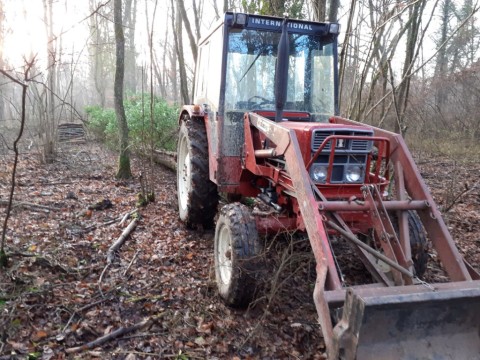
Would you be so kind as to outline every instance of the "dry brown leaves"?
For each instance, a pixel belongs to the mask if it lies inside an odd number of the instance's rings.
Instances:
[[[291,255],[292,262],[278,284],[271,284],[272,273],[265,275],[265,288],[255,306],[247,311],[230,309],[224,306],[216,294],[212,258],[213,234],[210,230],[202,233],[187,230],[178,220],[176,209],[175,175],[162,167],[154,168],[156,202],[140,209],[140,223],[120,250],[100,284],[99,279],[106,262],[106,252],[128,223],[119,227],[119,220],[107,225],[109,221],[120,218],[134,209],[140,187],[138,181],[116,181],[114,177],[116,156],[98,147],[77,149],[87,151],[91,161],[79,164],[74,159],[75,151],[62,157],[60,162],[46,166],[39,165],[32,153],[21,156],[15,200],[38,204],[60,209],[55,211],[38,208],[15,207],[9,224],[7,249],[11,255],[9,269],[0,272],[0,358],[22,358],[64,359],[66,349],[83,345],[123,327],[129,327],[149,318],[155,319],[148,328],[126,334],[95,348],[78,354],[76,358],[177,359],[321,359],[325,350],[317,322],[312,297],[314,274],[313,260],[306,245],[300,241],[294,245],[296,251],[290,254],[289,245],[281,242],[270,248],[276,253]],[[480,197],[478,189],[464,196],[448,214],[447,221],[465,257],[479,270]],[[453,169],[448,164],[439,166],[431,162],[420,167],[439,204],[445,206],[445,190],[452,183]],[[0,200],[5,200],[8,194],[11,158],[0,158]],[[457,166],[457,178],[473,183],[479,168]],[[103,210],[88,210],[89,206],[108,198],[114,206]],[[136,158],[133,162],[134,173],[138,175],[142,169],[141,162]],[[453,189],[460,192],[465,185],[459,182]],[[272,272],[279,267],[272,259]]]
[[[238,359],[321,358],[324,347],[316,321],[315,309],[311,301],[311,291],[302,279],[305,274],[296,274],[295,281],[304,285],[294,299],[270,301],[267,317],[264,312],[265,299],[252,310],[235,310],[225,307],[217,296],[212,265],[213,231],[199,233],[187,230],[178,220],[176,209],[175,174],[161,167],[154,169],[156,202],[140,209],[140,222],[99,284],[100,275],[106,263],[106,252],[128,223],[118,226],[119,221],[105,225],[134,209],[140,187],[138,180],[118,181],[114,179],[116,157],[100,147],[70,150],[72,155],[81,150],[88,151],[91,162],[78,165],[67,154],[53,165],[41,166],[32,153],[21,156],[15,200],[59,208],[59,212],[33,208],[14,208],[9,224],[7,249],[11,256],[8,270],[0,272],[0,357],[59,359],[67,357],[65,350],[93,341],[122,327],[129,327],[148,318],[156,318],[151,326],[115,339],[101,346],[78,354],[77,358],[180,359]],[[0,169],[0,200],[6,199],[9,188],[10,158],[3,157]],[[88,210],[94,204],[108,198],[114,206],[103,210]],[[141,162],[136,158],[133,162],[134,173],[138,175],[142,169]]]

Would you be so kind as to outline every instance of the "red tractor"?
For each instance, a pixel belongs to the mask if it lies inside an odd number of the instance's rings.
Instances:
[[[316,282],[313,296],[330,359],[480,359],[480,275],[460,254],[400,135],[339,117],[338,102],[337,40],[340,25],[333,23],[321,23],[226,12],[223,20],[201,42],[195,78],[194,105],[185,105],[181,111],[177,157],[177,188],[180,219],[190,226],[213,226],[220,195],[228,202],[219,211],[215,232],[215,270],[219,294],[229,306],[244,306],[252,300],[263,251],[259,235],[295,230],[307,233],[316,261]],[[331,238],[340,236],[346,239],[373,279],[373,283],[349,287],[343,282],[342,270],[331,245]],[[437,254],[451,282],[439,284],[427,284],[422,279],[430,246]],[[253,205],[262,202],[262,211]]]

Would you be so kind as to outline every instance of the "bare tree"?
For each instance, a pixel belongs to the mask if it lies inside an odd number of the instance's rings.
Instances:
[[[420,67],[415,67],[419,59],[427,32],[432,22],[438,0],[432,3],[431,12],[425,13],[427,2],[423,0],[419,0],[412,2],[394,2],[382,0],[370,0],[363,2],[352,0],[352,5],[347,27],[346,43],[343,44],[340,63],[341,106],[347,117],[353,118],[360,121],[369,121],[377,125],[390,125],[397,131],[404,133],[407,127],[405,115],[409,105],[411,82]],[[401,64],[397,62],[403,57]],[[400,48],[403,54],[399,54]],[[389,65],[395,62],[394,66]]]
[[[340,0],[330,0],[329,12],[328,19],[330,22],[336,22],[337,20],[339,7],[340,5]]]
[[[447,39],[448,34],[449,30],[449,24],[451,19],[453,15],[453,5],[451,0],[444,0],[441,5],[441,10],[440,35],[437,41],[438,52],[436,60],[434,77],[441,84],[447,75],[448,65],[447,48],[444,44]],[[442,86],[438,86],[435,94],[436,104],[437,107],[441,107],[445,103],[446,99],[446,89]]]
[[[44,20],[47,36],[47,89],[47,114],[45,118],[46,122],[42,125],[40,134],[43,144],[42,162],[49,163],[54,162],[55,146],[56,114],[55,110],[56,108],[55,94],[56,90],[56,82],[57,52],[55,46],[56,38],[53,32],[53,0],[43,0],[44,12]]]
[[[399,86],[398,97],[398,103],[399,107],[397,116],[397,120],[395,123],[395,131],[398,133],[405,134],[406,128],[404,117],[408,104],[411,80],[411,71],[412,71],[419,52],[419,39],[421,35],[421,29],[422,15],[426,5],[426,1],[418,1],[410,8],[409,13],[408,33],[407,33],[405,57],[402,75],[402,81]]]
[[[171,4],[172,12],[171,21],[172,27],[174,34],[174,40],[175,46],[179,69],[180,79],[180,84],[181,96],[184,104],[188,104],[190,100],[188,89],[188,82],[186,72],[186,66],[185,62],[183,46],[182,33],[182,17],[178,8],[175,12],[175,6],[173,0],[171,0]],[[182,1],[177,1],[177,6]]]
[[[111,23],[108,19],[112,16],[113,7],[111,2],[107,0],[103,6],[99,7],[95,0],[89,0],[89,9],[91,13],[89,17],[89,31],[90,29],[89,54],[90,58],[89,65],[89,71],[91,82],[95,90],[91,93],[96,95],[91,97],[91,101],[98,104],[103,107],[107,106],[107,95],[112,89],[115,59],[114,40],[111,29]]]
[[[337,21],[338,12],[340,4],[340,0],[329,0],[327,3],[327,0],[311,0],[313,11],[313,20],[324,22],[323,21],[327,20],[327,13],[328,15],[328,21],[333,22]],[[326,8],[328,4],[328,9]]]
[[[326,0],[313,0],[312,2],[312,6],[314,11],[314,15],[313,19],[317,21],[324,21],[326,17]]]
[[[137,0],[125,0],[125,6],[123,23],[124,25],[126,42],[125,59],[125,91],[136,92],[136,76],[137,70],[136,61],[135,38],[136,19],[137,9]]]
[[[5,66],[4,59],[3,49],[4,45],[4,26],[5,14],[3,0],[0,0],[0,69],[4,69]],[[0,96],[0,121],[3,121],[5,118],[5,105],[4,101],[3,96]]]
[[[130,163],[129,148],[129,132],[123,101],[124,92],[125,48],[125,40],[122,21],[122,0],[114,0],[114,24],[115,32],[116,54],[116,66],[114,86],[114,97],[115,111],[117,119],[119,132],[119,152],[118,169],[116,177],[122,179],[132,178]]]
[[[6,232],[7,230],[8,222],[12,207],[15,188],[16,175],[19,153],[19,143],[23,135],[26,119],[26,102],[29,76],[29,72],[35,61],[34,59],[31,62],[26,64],[24,68],[24,75],[23,82],[15,78],[2,69],[0,69],[0,73],[18,85],[22,86],[21,109],[20,111],[21,115],[20,128],[17,136],[14,142],[14,146],[13,146],[15,155],[11,177],[10,192],[4,221],[2,229],[0,248],[0,267],[6,267],[8,262],[8,257],[5,251]]]

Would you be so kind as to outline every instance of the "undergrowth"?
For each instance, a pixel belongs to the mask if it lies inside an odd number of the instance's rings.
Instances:
[[[420,158],[442,157],[446,160],[452,160],[457,162],[466,164],[480,161],[480,148],[478,145],[478,140],[468,136],[463,133],[447,133],[443,132],[442,134],[434,133],[429,134],[415,133],[411,133],[407,134],[406,141],[410,151]]]
[[[150,94],[135,94],[127,97],[124,102],[125,111],[129,128],[129,133],[130,143],[132,147],[142,147],[142,144],[153,144],[154,147],[170,151],[174,151],[176,146],[176,141],[178,110],[176,106],[168,104],[163,98],[153,97],[153,125],[151,121],[150,110]],[[89,129],[96,138],[106,143],[111,149],[118,149],[118,128],[114,108],[104,108],[97,106],[88,106],[85,110],[88,116],[88,121],[87,125]]]

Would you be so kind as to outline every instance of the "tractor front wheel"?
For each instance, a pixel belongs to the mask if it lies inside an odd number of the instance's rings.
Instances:
[[[256,223],[249,208],[242,204],[238,203],[233,203],[224,206],[221,210],[216,226],[214,243],[215,267],[216,280],[219,293],[221,297],[227,305],[238,307],[245,306],[252,301],[257,285],[259,272],[262,266],[262,261],[260,257],[262,248],[256,227]]]
[[[185,114],[180,126],[177,148],[177,189],[179,216],[182,221],[190,228],[199,225],[208,228],[213,226],[213,220],[216,213],[218,202],[218,194],[216,185],[209,178],[209,158],[207,137],[205,125],[202,121],[195,119],[190,119],[187,113]]]
[[[427,268],[428,256],[428,240],[421,221],[416,212],[408,209],[407,214],[408,227],[410,242],[411,254],[416,276],[422,278]],[[398,216],[392,213],[391,218],[393,226],[398,236],[399,236]]]
[[[426,234],[421,221],[416,212],[412,211],[408,211],[408,223],[410,242],[412,258],[414,265],[415,271],[417,276],[421,278],[424,274],[427,268],[428,256],[428,242]]]

